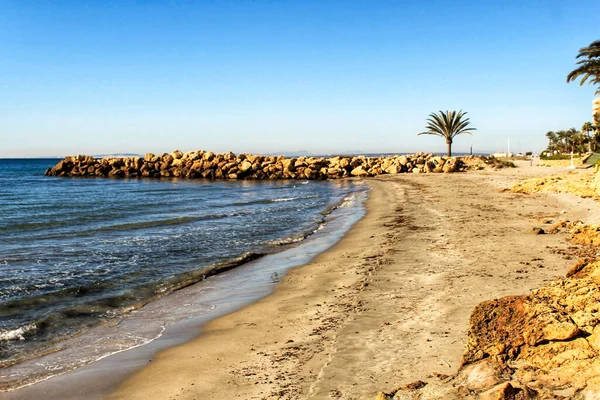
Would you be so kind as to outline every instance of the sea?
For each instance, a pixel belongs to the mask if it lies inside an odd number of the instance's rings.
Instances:
[[[305,262],[332,244],[363,215],[367,188],[362,182],[353,180],[317,181],[287,180],[257,181],[154,179],[65,178],[44,176],[45,170],[57,163],[59,159],[0,159],[0,390],[9,390],[43,380],[115,353],[146,344],[160,337],[169,325],[198,314],[209,313],[218,305],[202,290],[219,291],[218,280],[260,281],[264,285],[276,284],[289,268]],[[176,293],[180,296],[194,287],[196,291],[194,304],[170,302],[167,308],[160,302]],[[235,295],[244,297],[244,286],[236,284]]]

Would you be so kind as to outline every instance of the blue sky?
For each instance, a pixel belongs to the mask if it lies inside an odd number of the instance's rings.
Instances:
[[[497,1],[422,1],[39,1],[0,0],[0,157],[30,157],[129,152],[133,153],[202,150],[264,153],[298,150],[327,153],[355,150],[370,152],[446,151],[443,139],[419,135],[430,112],[451,109],[466,110],[477,133],[456,139],[453,151],[467,151],[471,142],[475,151],[490,152],[506,149],[508,137],[514,151],[539,151],[546,145],[545,132],[580,126],[590,120],[595,88],[566,83],[566,75],[573,69],[578,49],[600,38],[597,23],[600,7],[599,1]]]

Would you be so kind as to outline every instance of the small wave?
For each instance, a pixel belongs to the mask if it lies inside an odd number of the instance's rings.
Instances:
[[[353,205],[357,202],[358,198],[357,194],[355,193],[350,193],[352,194],[346,196],[342,201],[336,208],[342,208],[347,207]]]
[[[274,199],[271,201],[275,203],[280,202],[285,202],[297,200],[303,198],[297,197],[293,197],[291,198],[284,198],[278,199]]]
[[[180,273],[169,277],[126,288],[115,293],[115,286],[118,282],[111,280],[107,280],[65,288],[45,293],[12,299],[2,304],[0,311],[0,316],[7,317],[18,315],[26,311],[39,310],[45,309],[54,311],[37,320],[38,333],[58,329],[65,321],[75,319],[82,321],[97,318],[103,315],[112,314],[116,315],[126,313],[160,297],[203,280],[210,276],[219,274],[261,257],[263,253],[248,252],[236,258],[206,266],[199,269]],[[0,330],[0,334],[6,333]]]
[[[241,216],[247,214],[247,212],[234,212],[222,214],[212,214],[197,216],[180,217],[158,220],[126,223],[106,226],[97,228],[87,229],[76,229],[68,232],[52,233],[46,233],[39,235],[30,235],[26,237],[21,235],[6,239],[10,243],[22,243],[25,239],[30,240],[42,240],[63,239],[73,237],[89,236],[101,232],[107,232],[144,229],[165,226],[182,225],[200,221],[221,219]]]
[[[289,202],[301,200],[304,200],[318,198],[321,196],[315,195],[310,195],[312,196],[292,197],[281,198],[271,199],[265,199],[255,200],[243,202],[237,202],[225,205],[223,207],[232,206],[244,206],[262,204],[270,204],[284,202]]]
[[[313,232],[313,234],[318,232],[325,228],[326,223],[321,223]]]
[[[95,231],[106,231],[127,230],[142,229],[160,226],[177,225],[200,221],[225,218],[237,215],[235,214],[212,214],[208,215],[198,216],[181,217],[159,220],[140,222],[136,222],[113,225],[99,228]]]
[[[53,373],[37,376],[33,376],[26,380],[24,380],[22,384],[6,389],[2,391],[10,392],[27,387],[31,386],[38,383],[43,382],[55,377],[63,375],[75,369],[94,362],[99,361],[110,356],[146,345],[162,337],[166,329],[166,326],[161,326],[160,332],[154,336],[149,338],[144,338],[140,337],[136,343],[111,352],[108,352],[102,355],[86,359],[82,359],[77,363],[72,365],[62,366],[46,367],[46,372],[55,372]]]
[[[248,252],[240,256],[229,260],[213,264],[198,270],[194,270],[178,274],[161,282],[167,289],[163,294],[168,294],[174,291],[179,290],[203,280],[211,276],[217,275],[235,268],[264,256],[264,253]]]
[[[268,242],[267,244],[271,246],[280,246],[292,244],[300,242],[306,239],[307,235],[303,235],[301,236],[295,236],[278,239]]]
[[[35,331],[37,328],[36,324],[32,323],[33,324],[28,324],[15,329],[7,330],[0,330],[0,341],[8,341],[21,340],[25,340],[24,335],[31,332]]]
[[[266,243],[271,246],[282,246],[297,243],[302,241],[324,229],[327,223],[327,217],[336,209],[348,207],[355,205],[360,201],[360,194],[363,191],[356,191],[358,192],[353,192],[347,195],[337,204],[332,205],[320,213],[323,217],[321,221],[316,228],[302,235],[297,235],[274,240]],[[305,197],[305,198],[318,197],[318,196]]]

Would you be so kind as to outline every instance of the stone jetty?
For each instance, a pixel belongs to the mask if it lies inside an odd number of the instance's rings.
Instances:
[[[229,153],[217,154],[207,151],[197,151],[187,152],[175,151],[159,155],[149,153],[142,157],[96,158],[84,155],[68,156],[46,171],[47,176],[136,178],[140,177],[155,178],[226,179],[304,179],[313,180],[336,179],[348,177],[368,177],[386,174],[411,173],[447,173],[459,171],[464,163],[458,158],[422,153],[410,155],[370,157],[362,156],[307,157],[290,158],[281,156],[267,156]]]

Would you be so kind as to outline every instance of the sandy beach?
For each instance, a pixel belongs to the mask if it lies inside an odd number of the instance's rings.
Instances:
[[[1,40],[0,157],[0,400],[174,400],[179,399],[342,400],[503,400],[600,399],[600,37],[597,26],[598,0],[563,4],[515,2],[493,8],[482,2],[180,1],[0,1]]]
[[[268,399],[329,398],[372,399],[378,391],[385,391],[435,373],[450,374],[456,371],[461,361],[469,318],[474,306],[484,300],[511,294],[521,294],[538,287],[565,273],[572,263],[550,250],[568,247],[562,235],[536,235],[529,232],[542,218],[583,219],[590,223],[598,222],[598,210],[595,201],[566,194],[524,195],[499,191],[525,178],[565,172],[564,168],[534,168],[523,163],[520,168],[455,174],[443,174],[382,176],[368,181],[372,189],[366,205],[368,214],[336,245],[307,264],[291,271],[278,286],[273,294],[254,304],[209,323],[197,339],[159,353],[149,365],[123,382],[108,398]]]

